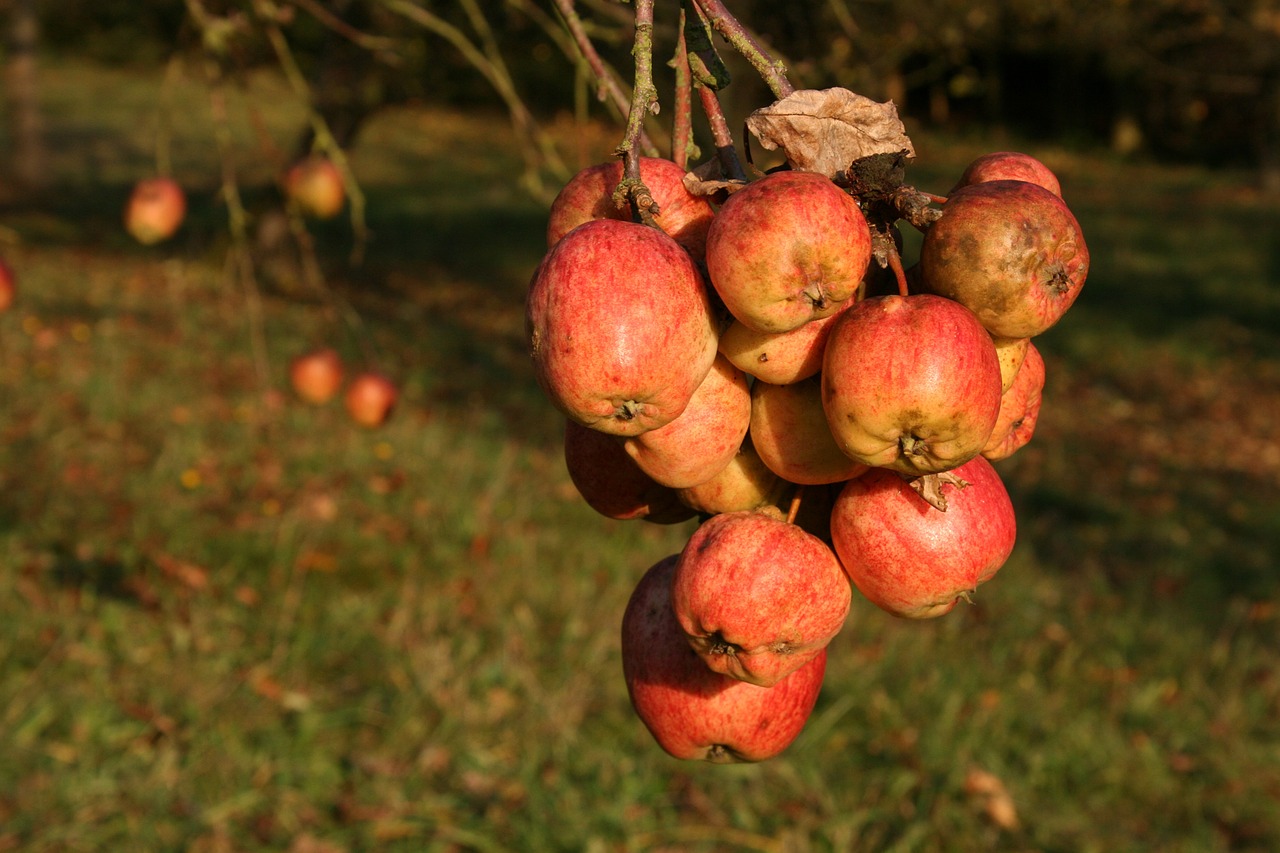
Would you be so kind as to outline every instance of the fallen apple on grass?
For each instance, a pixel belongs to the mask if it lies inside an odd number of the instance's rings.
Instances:
[[[125,208],[124,221],[127,232],[143,245],[155,245],[172,237],[178,230],[185,218],[187,207],[185,194],[177,182],[171,178],[162,176],[140,180],[135,184]]]
[[[344,207],[346,192],[341,173],[331,160],[321,155],[311,155],[296,162],[287,170],[283,179],[284,192],[305,215],[323,220],[337,216]]]
[[[298,397],[307,402],[317,405],[323,405],[335,396],[341,388],[344,375],[343,362],[338,352],[331,348],[326,347],[304,353],[294,358],[290,363],[289,372],[291,385]]]
[[[351,418],[359,425],[370,428],[378,427],[388,419],[399,397],[398,387],[385,375],[376,371],[367,371],[354,376],[344,396],[345,407]]]

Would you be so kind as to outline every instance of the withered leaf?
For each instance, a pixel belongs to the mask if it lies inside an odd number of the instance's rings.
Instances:
[[[969,483],[950,471],[925,475],[909,480],[909,485],[927,502],[936,509],[945,512],[947,508],[947,498],[942,489],[944,484],[960,489],[967,487]]]
[[[725,197],[748,184],[745,180],[737,180],[726,177],[718,159],[713,157],[687,172],[682,179],[685,189],[692,195],[703,197],[711,197],[721,194]],[[717,198],[716,201],[723,201],[723,198]]]
[[[782,151],[793,169],[820,173],[833,178],[842,173],[856,160],[872,155],[905,152],[906,158],[913,158],[916,153],[892,100],[881,103],[843,88],[836,87],[822,90],[798,90],[771,105],[755,111],[746,119],[746,125],[766,149]]]

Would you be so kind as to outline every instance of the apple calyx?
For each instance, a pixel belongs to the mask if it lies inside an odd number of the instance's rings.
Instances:
[[[915,478],[907,478],[907,482],[916,493],[923,499],[937,510],[945,512],[947,508],[947,499],[942,490],[943,484],[949,484],[958,489],[966,488],[969,483],[950,471],[928,474]],[[968,592],[961,595],[968,600]]]

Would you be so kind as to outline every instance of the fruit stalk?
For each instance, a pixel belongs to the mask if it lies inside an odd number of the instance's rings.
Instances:
[[[653,36],[653,0],[636,0],[634,48],[634,86],[624,139],[615,151],[625,159],[624,176],[614,196],[615,203],[620,207],[629,200],[635,214],[642,223],[657,228],[655,218],[660,211],[649,190],[643,183],[640,173],[639,140],[646,114],[658,112],[658,97],[652,74]]]

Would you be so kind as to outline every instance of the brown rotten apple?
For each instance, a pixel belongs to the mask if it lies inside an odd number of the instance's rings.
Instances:
[[[731,195],[713,220],[708,235],[706,262],[711,283],[732,315],[747,328],[762,332],[784,332],[838,311],[844,302],[857,296],[870,259],[870,230],[858,204],[826,177],[811,172],[785,171],[769,174]]]
[[[795,740],[809,718],[819,694],[825,672],[826,650],[822,649],[797,670],[768,689],[709,670],[688,643],[673,612],[671,598],[672,578],[677,558],[673,554],[651,567],[641,578],[630,599],[622,618],[621,653],[624,676],[633,708],[662,749],[674,757],[689,760],[700,759],[718,763],[762,761],[780,754]]]
[[[925,501],[905,478],[888,470],[874,469],[845,485],[835,503],[831,518],[831,535],[836,552],[851,581],[867,599],[891,614],[911,618],[937,617],[951,611],[959,598],[966,598],[1002,567],[1012,550],[1017,535],[1014,511],[1005,487],[990,463],[980,456],[942,476],[946,510],[938,510]]]
[[[924,290],[957,300],[973,311],[992,335],[1005,338],[1026,338],[1036,336],[1054,325],[1076,300],[1085,282],[1089,266],[1089,254],[1078,221],[1061,198],[1041,186],[1023,181],[995,180],[962,187],[948,197],[939,219],[930,227],[922,243],[920,257],[920,282]]]
[[[972,312],[955,301],[927,294],[902,297],[894,295],[864,299],[843,314],[833,329],[826,348],[822,378],[822,402],[831,433],[846,456],[870,466],[890,468],[913,477],[952,469],[977,455],[989,439],[1000,409],[1001,373],[994,343]]]
[[[707,232],[715,212],[707,199],[690,194],[683,183],[685,171],[672,161],[660,158],[640,157],[640,177],[660,208],[655,223],[699,260],[704,256]],[[623,164],[620,159],[588,167],[574,175],[561,190],[551,205],[546,234],[548,249],[579,224],[596,219],[632,220],[632,212],[629,203],[619,207],[614,200],[614,193],[623,177]]]
[[[575,422],[617,435],[633,436],[663,426],[681,414],[711,368],[717,354],[717,325],[702,277],[687,253],[670,237],[656,229],[632,222],[604,219],[584,223],[561,239],[545,256],[531,281],[526,304],[526,322],[537,381],[557,408]]]
[[[1041,406],[1042,393],[1045,381],[1045,365],[1039,351],[1031,344],[1010,388],[1003,394],[1000,413],[991,437],[981,454],[990,461],[996,461],[1006,458],[1027,444],[1033,436]]]
[[[154,245],[172,237],[181,225],[186,215],[186,198],[180,186],[170,177],[155,177],[141,180],[136,183],[127,203],[124,216],[126,229],[131,236],[144,245]]]
[[[747,512],[721,513],[707,520],[693,533],[679,557],[672,583],[672,607],[689,643],[712,671],[765,687],[774,685],[818,654],[841,629],[849,611],[851,596],[849,584],[832,550],[818,538],[782,519],[779,512]]]

